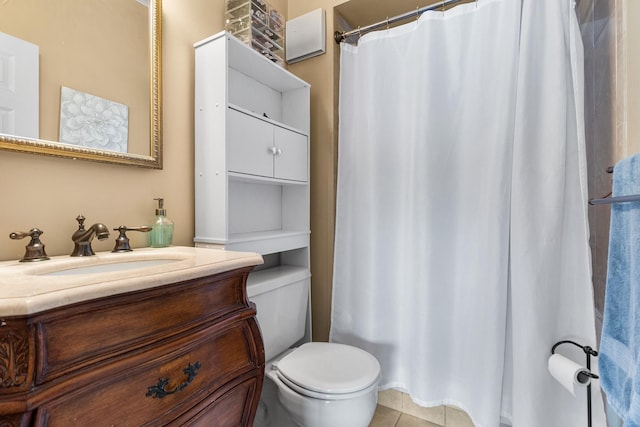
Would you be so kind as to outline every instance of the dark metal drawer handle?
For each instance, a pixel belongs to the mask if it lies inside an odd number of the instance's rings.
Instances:
[[[201,367],[201,363],[197,361],[193,364],[189,363],[187,367],[182,370],[188,377],[186,381],[178,385],[172,390],[166,390],[165,388],[169,383],[169,378],[160,378],[157,385],[152,386],[148,387],[148,390],[145,396],[151,396],[154,398],[159,398],[161,399],[168,395],[170,395],[180,391],[187,387],[190,384],[197,374],[197,372]]]

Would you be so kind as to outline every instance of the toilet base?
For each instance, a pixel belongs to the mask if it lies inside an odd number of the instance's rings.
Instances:
[[[352,399],[340,400],[326,400],[303,397],[290,389],[279,380],[275,371],[270,371],[265,376],[265,385],[275,386],[280,404],[288,414],[293,425],[304,427],[367,427],[373,417],[377,404],[377,389],[372,389],[369,393],[361,395]]]
[[[292,420],[285,408],[281,404],[279,399],[277,386],[269,379],[265,377],[261,394],[258,408],[254,422],[253,427],[296,427],[296,425]]]

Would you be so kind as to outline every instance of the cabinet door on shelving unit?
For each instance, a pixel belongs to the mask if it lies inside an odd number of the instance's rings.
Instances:
[[[274,156],[273,151],[273,125],[229,108],[227,127],[228,141],[228,171],[268,177],[273,177]]]
[[[276,152],[274,170],[274,177],[289,180],[303,181],[308,181],[307,136],[279,127],[274,127],[274,144],[276,148]]]

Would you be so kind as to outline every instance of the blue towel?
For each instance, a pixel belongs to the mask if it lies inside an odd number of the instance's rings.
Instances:
[[[640,202],[612,203],[611,210],[609,253],[602,338],[600,343],[599,366],[602,387],[607,396],[608,403],[624,422],[624,427],[640,427]],[[614,168],[613,181],[613,196],[633,195],[640,194],[640,153],[617,162]]]

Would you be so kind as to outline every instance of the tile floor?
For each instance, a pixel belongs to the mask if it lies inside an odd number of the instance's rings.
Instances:
[[[467,414],[458,408],[450,406],[442,406],[426,408],[416,405],[408,394],[393,389],[380,392],[378,396],[378,406],[370,427],[475,427]]]
[[[437,424],[385,406],[378,405],[371,423],[368,427],[458,427],[473,427],[472,422],[464,412],[448,407],[446,411],[449,415],[445,424]]]
[[[442,427],[438,425],[430,422],[384,406],[378,405],[372,421],[368,427]]]

